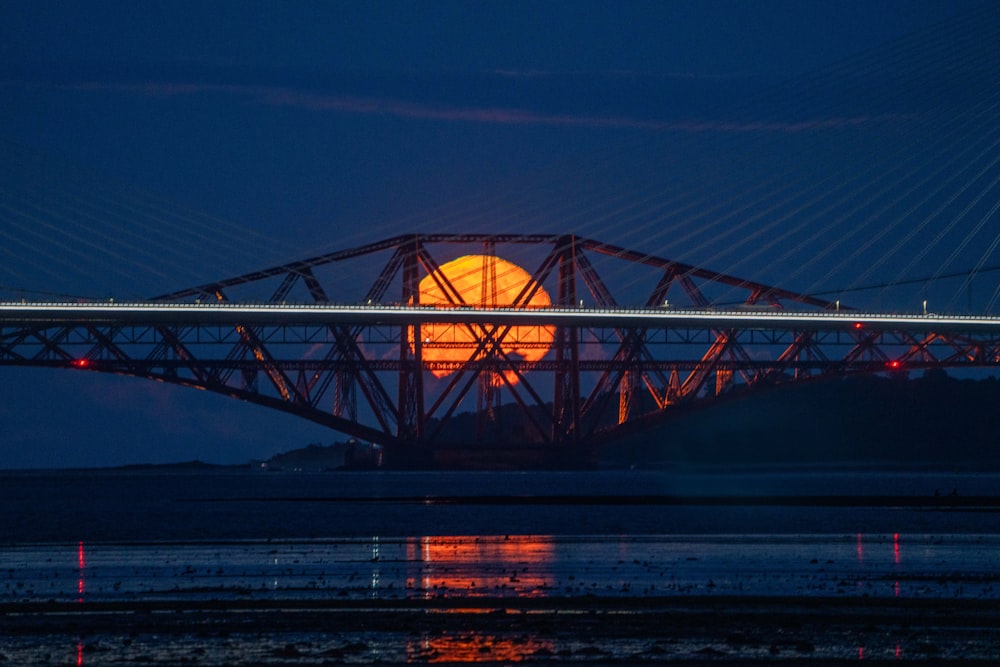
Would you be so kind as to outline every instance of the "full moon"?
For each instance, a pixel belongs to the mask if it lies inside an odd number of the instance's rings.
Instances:
[[[492,307],[513,307],[515,299],[533,284],[530,274],[518,265],[490,255],[466,255],[441,265],[437,271],[423,278],[419,284],[419,301],[421,305]],[[470,325],[432,322],[421,325],[422,357],[435,377],[445,377],[469,360],[476,347],[491,327],[488,323]],[[554,335],[553,327],[525,325],[511,326],[499,346],[506,355],[531,363],[540,361],[550,349]],[[516,307],[540,308],[552,305],[548,294],[539,284],[530,298]],[[497,386],[504,384],[504,378],[511,383],[517,383],[517,375],[511,370],[505,370],[502,377],[494,377],[490,380]],[[446,291],[453,296],[448,298]]]

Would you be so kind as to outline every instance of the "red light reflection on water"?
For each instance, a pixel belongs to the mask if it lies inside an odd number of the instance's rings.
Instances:
[[[419,567],[419,572],[407,578],[406,585],[408,589],[422,591],[425,596],[457,594],[464,595],[501,595],[515,597],[527,597],[544,595],[550,579],[549,566],[553,559],[553,542],[550,536],[456,536],[452,537],[426,537],[413,540],[407,545],[407,558],[410,563]]]
[[[893,533],[893,542],[894,564],[899,565],[901,561],[900,542],[899,533]],[[900,588],[899,581],[895,581],[893,589],[895,597],[900,597]]]
[[[892,546],[893,562],[896,566],[901,564],[901,537],[899,533],[892,533]],[[856,533],[856,555],[859,565],[865,563],[865,551],[862,533]],[[901,597],[901,588],[898,580],[893,583],[893,593],[896,598]],[[857,584],[859,589],[862,587],[862,581],[859,577]],[[876,557],[880,551],[876,549]]]
[[[901,644],[896,644],[893,654],[894,659],[902,659],[902,653]],[[865,660],[865,646],[858,646],[858,660]]]
[[[406,588],[426,597],[437,596],[475,597],[496,596],[517,598],[544,596],[550,585],[554,540],[549,536],[455,536],[451,537],[427,537],[411,540],[407,545],[407,561],[420,570],[407,577]],[[514,638],[470,631],[457,634],[448,633],[422,636],[409,642],[407,648],[407,661],[456,663],[471,662],[507,663],[552,654],[554,643],[520,631]],[[467,609],[441,609],[439,613],[460,612],[469,613]]]
[[[81,540],[78,544],[78,595],[80,596],[76,601],[83,603],[83,596],[85,589],[85,580],[84,576],[85,564],[86,563],[85,558],[84,544]]]
[[[485,634],[463,633],[426,636],[410,641],[407,646],[407,662],[434,663],[468,663],[472,662],[507,663],[518,662],[535,657],[552,655],[555,646],[552,642],[521,634],[515,637],[505,637]]]

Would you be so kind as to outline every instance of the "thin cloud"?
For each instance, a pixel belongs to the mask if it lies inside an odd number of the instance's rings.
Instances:
[[[496,106],[470,107],[424,103],[383,97],[372,97],[304,92],[285,87],[184,82],[109,82],[84,81],[73,83],[42,84],[51,87],[74,90],[126,92],[154,96],[173,96],[203,94],[224,94],[251,98],[263,105],[292,107],[314,111],[327,111],[365,115],[377,115],[422,120],[509,125],[634,129],[656,131],[717,132],[778,132],[789,133],[856,126],[898,118],[889,114],[867,116],[822,118],[792,122],[772,121],[753,121],[745,122],[718,120],[701,121],[695,120],[669,121],[618,115],[585,115],[550,113]]]
[[[547,125],[576,127],[640,129],[660,131],[669,130],[700,132],[716,131],[733,132],[793,132],[860,125],[886,117],[833,118],[795,122],[663,121],[623,116],[600,116],[549,114],[518,109],[491,107],[476,108],[436,106],[390,99],[360,98],[305,94],[289,90],[273,89],[259,96],[262,101],[270,104],[292,106],[314,110],[334,110],[344,112],[379,114],[419,119],[517,125]]]

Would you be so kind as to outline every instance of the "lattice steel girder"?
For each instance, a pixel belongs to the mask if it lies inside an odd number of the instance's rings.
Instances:
[[[55,351],[60,358],[74,358],[79,355],[61,353],[66,349],[78,349],[97,346],[102,349],[112,346],[124,350],[145,350],[179,341],[189,349],[230,348],[242,340],[238,331],[215,325],[151,326],[136,324],[108,326],[81,322],[74,326],[11,326],[0,322],[0,349],[24,351],[26,358],[34,357],[44,350]],[[857,354],[859,349],[907,349],[918,355],[919,351],[950,350],[953,354],[982,357],[1000,344],[1000,336],[994,333],[972,334],[936,333],[932,331],[884,330],[866,333],[863,338],[852,332],[793,329],[763,330],[759,329],[733,329],[733,339],[745,347],[787,347],[807,334],[812,348],[849,348],[850,352],[840,355],[848,358]],[[269,325],[254,327],[259,342],[284,349],[315,348],[334,343],[337,338],[331,327],[324,325]],[[648,326],[634,331],[641,335],[641,343],[649,349],[700,348],[713,344],[717,337],[714,327],[659,328]],[[402,339],[399,327],[360,323],[350,328],[349,337],[363,346],[398,346]],[[619,345],[623,336],[619,327],[576,326],[581,346]],[[477,349],[474,345],[457,342],[450,344],[457,349]],[[480,325],[475,328],[485,337],[490,325]],[[479,349],[497,345],[495,341]]]
[[[364,439],[382,443],[431,444],[452,417],[472,407],[462,401],[476,391],[485,410],[495,410],[500,398],[519,407],[525,422],[549,445],[582,441],[595,431],[638,418],[676,402],[691,401],[736,387],[784,382],[797,376],[882,371],[892,367],[997,366],[1000,362],[1000,325],[975,325],[957,320],[943,327],[935,317],[898,326],[889,316],[853,316],[830,302],[758,282],[572,235],[406,235],[175,291],[153,299],[162,307],[117,320],[96,306],[91,314],[54,316],[49,308],[13,320],[0,303],[0,364],[68,367],[123,373],[195,386],[291,412]],[[442,270],[459,253],[502,257],[517,262],[531,278],[508,305],[486,310],[487,295],[471,305]],[[555,338],[542,361],[530,364],[513,352],[514,327],[549,327]],[[452,308],[421,308],[421,284],[428,276]],[[473,344],[438,334],[426,341],[423,325],[443,322],[472,336]],[[557,308],[523,308],[538,291],[545,290]],[[543,350],[549,342],[519,336],[519,350]],[[794,321],[801,314],[828,316],[822,324]],[[484,263],[481,274],[496,294],[496,278]],[[429,359],[426,350],[449,351],[445,358]],[[738,304],[728,312],[711,310],[720,303]],[[605,309],[584,309],[581,297]],[[641,308],[620,308],[624,303],[643,304]]]
[[[615,421],[649,414],[635,393],[644,383],[656,410],[670,402],[696,399],[714,393],[713,373],[733,373],[724,377],[743,386],[787,381],[798,373],[817,375],[887,371],[893,359],[906,369],[1000,366],[1000,336],[957,336],[900,331],[852,332],[730,330],[722,337],[711,329],[631,330],[625,347],[616,328],[576,327],[578,357],[570,363],[553,355],[532,365],[517,358],[496,356],[498,337],[485,334],[479,346],[465,346],[465,361],[421,363],[422,373],[453,372],[450,381],[424,379],[435,407],[427,412],[444,420],[455,414],[462,399],[486,366],[515,372],[518,383],[498,386],[537,421],[537,408],[554,399],[543,391],[545,377],[565,376],[572,371],[591,392],[592,413],[581,404],[579,438],[599,429],[602,409],[626,377],[631,391],[624,401],[616,397]],[[255,327],[260,341],[267,340],[268,365],[287,379],[308,371],[314,388],[330,386],[336,373],[368,378],[366,392],[380,392],[379,398],[369,400],[380,407],[351,421],[333,413],[334,397],[329,396],[329,407],[321,403],[325,390],[302,392],[302,383],[289,382],[299,398],[284,395],[271,383],[263,386],[240,381],[263,367],[255,354],[232,355],[240,336],[216,326],[99,326],[84,323],[50,329],[0,326],[0,364],[74,368],[134,375],[203,388],[282,409],[375,442],[398,442],[394,405],[383,387],[411,361],[388,353],[407,338],[398,328],[359,324],[352,328],[341,327],[339,341],[330,328],[298,325]],[[679,373],[689,378],[672,401],[667,400],[670,378]],[[723,353],[729,341],[738,341],[746,355],[734,357]],[[560,423],[555,413],[544,423],[535,421],[533,429],[545,431]],[[466,391],[454,390],[454,383],[465,381]]]
[[[869,360],[850,362],[813,360],[787,364],[764,360],[745,362],[721,360],[710,366],[710,370],[720,369],[734,372],[743,370],[789,372],[797,369],[823,371],[832,374],[942,368],[941,362],[901,362],[895,369],[883,361]],[[152,373],[169,374],[174,377],[182,377],[177,371],[189,371],[192,382],[197,380],[188,362],[181,360],[150,361],[146,360],[113,361],[77,359],[73,360],[32,360],[1,358],[0,365],[33,367],[81,369],[119,374],[131,375],[131,369],[139,368],[142,376]],[[612,360],[580,361],[580,370],[585,373],[638,372],[654,369],[661,372],[689,372],[705,368],[705,364],[696,360],[682,361],[658,360],[624,368]],[[342,360],[328,363],[317,361],[290,361],[280,362],[285,372],[350,371],[352,363]],[[238,361],[204,362],[201,370],[216,371],[221,369],[239,371],[259,371],[260,367],[251,360]],[[558,366],[554,361],[519,364],[506,367],[527,377],[541,373],[553,373]],[[459,363],[428,363],[426,370],[465,372],[470,370]],[[371,368],[378,372],[399,372],[399,363],[391,360],[374,363]],[[1000,368],[1000,360],[989,363],[964,365],[971,368]],[[1000,348],[992,353],[1000,357]]]

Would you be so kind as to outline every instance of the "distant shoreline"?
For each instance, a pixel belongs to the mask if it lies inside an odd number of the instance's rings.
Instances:
[[[686,463],[670,466],[643,468],[631,468],[620,466],[599,467],[586,470],[514,469],[432,469],[356,468],[262,469],[256,462],[223,464],[194,460],[190,461],[155,463],[137,463],[112,466],[29,468],[0,468],[0,474],[37,473],[166,473],[237,472],[250,474],[333,475],[348,473],[380,474],[413,473],[486,474],[547,473],[592,475],[611,472],[622,473],[683,475],[751,475],[876,474],[899,475],[990,475],[1000,473],[1000,466],[944,463],[916,463],[904,464],[853,462],[785,464],[770,463],[752,464],[698,464]]]

